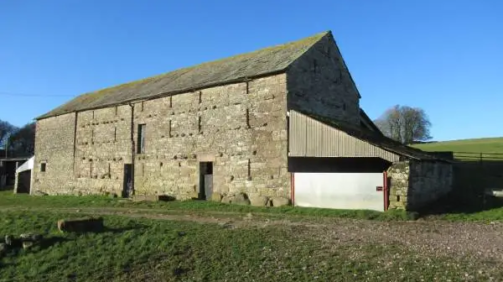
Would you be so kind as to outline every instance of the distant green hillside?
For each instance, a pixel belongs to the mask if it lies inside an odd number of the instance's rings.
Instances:
[[[482,153],[484,159],[503,159],[503,138],[482,138],[480,139],[474,139],[458,140],[441,142],[437,142],[425,144],[417,144],[412,146],[425,151],[451,151],[455,152],[455,157],[465,159],[471,158],[469,159],[480,157],[480,153]]]

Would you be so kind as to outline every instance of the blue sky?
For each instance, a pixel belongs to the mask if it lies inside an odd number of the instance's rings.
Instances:
[[[410,0],[284,1],[280,0],[228,1],[78,0],[2,0],[0,4],[0,118],[19,126],[46,112],[79,94],[192,65],[298,39],[328,30],[332,31],[362,96],[361,105],[372,118],[376,118],[388,108],[398,104],[424,108],[432,121],[432,136],[437,140],[503,136],[503,0],[489,0]]]

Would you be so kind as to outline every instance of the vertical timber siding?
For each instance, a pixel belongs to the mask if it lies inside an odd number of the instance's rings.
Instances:
[[[395,162],[399,160],[399,156],[393,153],[387,151],[354,137],[342,131],[324,124],[312,118],[295,111],[290,111],[289,122],[289,156],[294,157],[378,157],[387,160],[391,162]]]

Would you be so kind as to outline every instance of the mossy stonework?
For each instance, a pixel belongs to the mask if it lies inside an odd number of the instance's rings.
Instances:
[[[113,193],[119,195],[123,193],[125,164],[131,164],[134,168],[134,194],[170,195],[179,199],[186,199],[198,196],[200,182],[199,169],[200,162],[213,162],[213,192],[223,195],[246,193],[251,199],[258,196],[291,198],[291,175],[288,171],[287,132],[287,110],[298,108],[324,116],[354,123],[359,121],[359,96],[341,57],[331,34],[327,33],[296,45],[288,45],[284,48],[299,48],[286,60],[295,63],[282,73],[253,78],[240,82],[179,93],[149,100],[139,100],[129,104],[86,110],[55,116],[46,116],[38,120],[36,139],[36,161],[33,190],[53,194],[96,194]],[[144,153],[137,153],[138,126],[145,124]],[[127,84],[112,91],[132,92],[127,87],[144,84]],[[41,163],[46,163],[45,171],[41,171]],[[274,53],[278,46],[268,50]],[[68,109],[71,102],[63,108]],[[100,102],[93,100],[93,105]]]
[[[222,194],[243,192],[268,196],[280,196],[289,197],[290,175],[287,170],[286,75],[280,74],[243,83],[221,86],[183,94],[114,107],[80,112],[38,120],[36,137],[37,149],[34,188],[50,194],[71,194],[122,193],[124,180],[124,165],[134,163],[134,189],[136,194],[168,194],[180,199],[193,197],[198,191],[200,161],[213,161],[214,191]],[[139,124],[146,124],[144,153],[136,153],[137,131]],[[47,163],[45,172],[40,171],[41,163]]]
[[[319,135],[307,136],[317,146],[340,144],[350,146],[362,145],[366,146],[357,157],[376,158],[375,151],[388,151],[397,158],[385,158],[387,163],[369,161],[367,166],[378,165],[379,172],[385,170],[387,164],[402,158],[410,161],[393,163],[389,169],[390,185],[390,209],[414,209],[445,194],[451,187],[452,172],[451,165],[435,161],[436,157],[400,144],[383,136],[359,107],[360,95],[330,31],[301,40],[171,72],[158,76],[105,89],[82,95],[38,118],[36,127],[35,156],[31,194],[70,194],[74,195],[105,194],[145,196],[163,195],[178,199],[203,198],[224,202],[239,202],[243,204],[278,206],[291,204],[292,178],[288,157],[288,139],[295,140],[288,122],[295,120],[289,111],[305,114],[352,137],[344,139],[323,139]],[[339,150],[337,154],[308,157],[339,158],[355,158],[349,151]],[[329,171],[337,173],[332,166],[327,164]],[[426,159],[432,162],[413,161]]]
[[[288,108],[294,110],[324,117],[330,120],[337,121],[341,121],[348,124],[359,126],[360,122],[360,108],[359,103],[360,95],[354,83],[341,55],[332,35],[330,34],[321,39],[300,58],[291,65],[288,71]],[[335,92],[340,95],[334,95]]]

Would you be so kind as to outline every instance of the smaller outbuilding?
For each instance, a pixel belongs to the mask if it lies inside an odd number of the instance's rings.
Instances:
[[[32,172],[34,164],[34,156],[29,159],[24,163],[16,169],[15,178],[14,193],[28,193],[28,195],[31,191],[32,173]]]
[[[393,209],[418,210],[444,196],[452,189],[453,175],[453,166],[451,161],[437,154],[425,152],[402,144],[386,137],[377,128],[370,126],[357,127],[342,122],[338,122],[311,114],[294,111],[289,112],[289,170],[292,174],[292,200],[295,206],[343,209],[367,209],[381,211]]]
[[[0,189],[5,188],[12,188],[15,183],[16,171],[20,165],[27,161],[29,157],[7,157],[3,158],[0,158]]]

